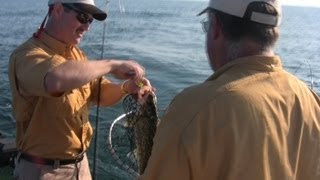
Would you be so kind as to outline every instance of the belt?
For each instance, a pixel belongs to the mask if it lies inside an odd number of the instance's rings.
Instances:
[[[30,162],[38,164],[46,165],[50,165],[58,167],[58,166],[63,165],[71,164],[75,164],[82,161],[84,156],[84,153],[80,153],[75,159],[59,160],[48,159],[35,156],[23,153],[20,154],[20,159],[23,159]]]

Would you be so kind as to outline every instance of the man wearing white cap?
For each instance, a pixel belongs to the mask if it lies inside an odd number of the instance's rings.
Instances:
[[[152,153],[141,179],[146,180],[186,180],[190,179],[201,180],[320,180],[320,99],[309,87],[283,69],[280,58],[274,53],[273,49],[278,38],[281,18],[281,9],[280,0],[211,0],[208,7],[199,14],[208,13],[208,19],[203,22],[204,30],[207,34],[207,51],[210,64],[215,72],[205,82],[186,89],[174,98],[161,121],[156,132]]]
[[[134,61],[104,59],[100,60],[88,60],[84,53],[77,46],[84,35],[89,29],[90,24],[94,19],[102,21],[108,16],[105,12],[96,7],[93,0],[49,0],[49,11],[38,31],[29,39],[14,50],[10,58],[9,69],[9,76],[12,94],[13,115],[17,125],[16,141],[19,152],[17,156],[14,178],[27,180],[44,179],[77,179],[90,180],[91,176],[86,153],[92,137],[93,131],[89,121],[89,107],[90,103],[108,106],[116,103],[129,93],[143,93],[136,84],[141,82],[150,87],[148,80],[144,79],[144,68]],[[99,78],[106,74],[111,74],[124,81],[120,84],[114,83],[105,78]]]

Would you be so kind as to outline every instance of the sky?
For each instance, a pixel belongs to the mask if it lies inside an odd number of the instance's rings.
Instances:
[[[320,0],[282,0],[282,4],[284,5],[288,5],[303,6],[319,7],[320,7]]]
[[[282,4],[284,5],[288,5],[299,6],[320,7],[320,0],[282,0]],[[210,1],[208,0],[198,0],[201,1]]]

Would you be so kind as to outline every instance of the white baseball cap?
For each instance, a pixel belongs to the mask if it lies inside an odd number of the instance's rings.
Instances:
[[[251,16],[250,17],[250,21],[256,22],[269,25],[275,26],[279,26],[281,22],[281,16],[282,10],[280,0],[210,0],[209,5],[208,7],[198,14],[199,15],[200,15],[206,12],[210,9],[214,9],[222,12],[227,14],[242,18],[244,18],[247,8],[250,3],[257,2],[261,2],[266,3],[274,7],[277,12],[277,15],[265,14],[266,13],[256,12],[252,12]]]
[[[57,3],[67,4],[71,7],[81,12],[87,13],[92,15],[93,17],[94,18],[101,21],[105,19],[106,19],[107,15],[106,12],[102,11],[102,10],[95,6],[94,0],[49,0],[47,5],[51,5]]]

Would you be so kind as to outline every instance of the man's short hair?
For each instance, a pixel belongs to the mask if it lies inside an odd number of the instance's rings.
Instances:
[[[262,48],[266,48],[274,45],[277,40],[279,36],[279,27],[277,26],[269,25],[256,22],[250,21],[248,17],[250,17],[253,12],[260,12],[266,14],[275,15],[276,17],[277,13],[275,8],[267,3],[261,2],[254,2],[249,4],[245,13],[244,18],[242,18],[227,14],[223,12],[213,9],[209,10],[216,16],[218,20],[221,25],[223,33],[227,40],[233,42],[237,42],[245,38],[252,40],[255,42],[260,44]]]

